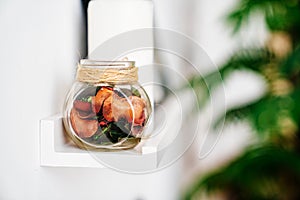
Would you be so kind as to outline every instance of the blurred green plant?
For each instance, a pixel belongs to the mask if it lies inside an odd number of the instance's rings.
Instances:
[[[240,31],[247,23],[253,15],[259,13],[263,15],[266,25],[270,32],[270,37],[264,48],[257,49],[253,48],[240,50],[236,53],[221,67],[219,72],[215,72],[203,77],[193,77],[190,82],[192,88],[202,87],[207,93],[221,83],[212,77],[219,73],[224,80],[235,70],[243,69],[255,71],[264,77],[268,86],[267,92],[258,100],[247,105],[228,110],[225,116],[216,121],[215,126],[218,126],[218,122],[225,118],[227,122],[237,119],[247,119],[252,126],[259,139],[257,144],[247,147],[241,155],[227,165],[198,179],[185,194],[183,199],[199,199],[201,193],[210,194],[222,192],[224,199],[284,199],[293,200],[300,199],[300,192],[298,188],[300,182],[300,97],[300,0],[240,0],[236,8],[228,15],[228,22],[233,28],[233,33]]]

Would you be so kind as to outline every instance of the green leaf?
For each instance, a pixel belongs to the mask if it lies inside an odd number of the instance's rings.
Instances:
[[[289,79],[293,82],[295,86],[299,86],[300,84],[300,46],[297,49],[290,53],[290,54],[282,63],[280,67],[280,72],[282,73]]]
[[[265,65],[268,64],[273,57],[267,50],[254,48],[252,49],[244,49],[239,51],[233,55],[231,59],[222,66],[219,71],[215,71],[211,73],[204,76],[196,76],[192,77],[189,81],[189,85],[185,86],[192,88],[198,96],[199,105],[203,106],[209,98],[209,93],[216,87],[223,83],[223,80],[235,70],[245,69],[249,70],[249,69],[260,73]]]
[[[298,155],[292,152],[276,146],[266,144],[266,145],[255,146],[249,149],[239,157],[226,166],[207,175],[196,182],[190,190],[185,193],[184,200],[192,199],[200,191],[210,193],[216,191],[222,191],[226,190],[235,194],[235,199],[284,199],[289,199],[289,197],[293,184],[298,185],[300,184],[300,159]],[[299,195],[296,189],[293,192]]]

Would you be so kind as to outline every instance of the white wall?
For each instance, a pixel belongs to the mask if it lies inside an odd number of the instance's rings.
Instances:
[[[75,64],[83,53],[82,49],[83,37],[82,31],[83,25],[79,0],[29,0],[25,1],[1,0],[0,5],[0,56],[1,60],[0,87],[1,94],[0,109],[2,114],[0,118],[1,129],[0,156],[1,160],[0,169],[0,200],[17,200],[28,199],[32,200],[87,199],[122,199],[126,200],[141,199],[175,199],[178,194],[174,186],[178,182],[176,174],[177,165],[154,174],[136,175],[122,174],[108,169],[70,168],[48,168],[39,166],[39,120],[61,111],[64,97],[74,77],[75,69]]]

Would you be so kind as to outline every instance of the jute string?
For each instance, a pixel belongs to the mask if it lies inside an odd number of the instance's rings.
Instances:
[[[124,67],[116,68],[118,67],[111,67],[95,68],[83,66],[79,63],[77,70],[77,75],[76,79],[79,81],[89,83],[110,83],[114,84],[121,83],[130,83],[137,82],[138,80],[138,68],[134,66]]]

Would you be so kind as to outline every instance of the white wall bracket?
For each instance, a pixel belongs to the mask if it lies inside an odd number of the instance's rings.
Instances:
[[[63,126],[61,114],[59,114],[40,120],[40,165],[46,167],[82,167],[105,168],[106,164],[108,165],[112,164],[114,168],[117,167],[113,165],[120,163],[122,166],[121,170],[135,170],[139,171],[141,170],[146,171],[155,169],[157,166],[157,148],[156,143],[151,142],[151,139],[141,141],[139,145],[133,149],[124,151],[112,152],[90,152],[86,150],[80,149],[70,140],[66,137]],[[99,158],[104,158],[104,160],[109,160],[109,163],[99,160]]]

